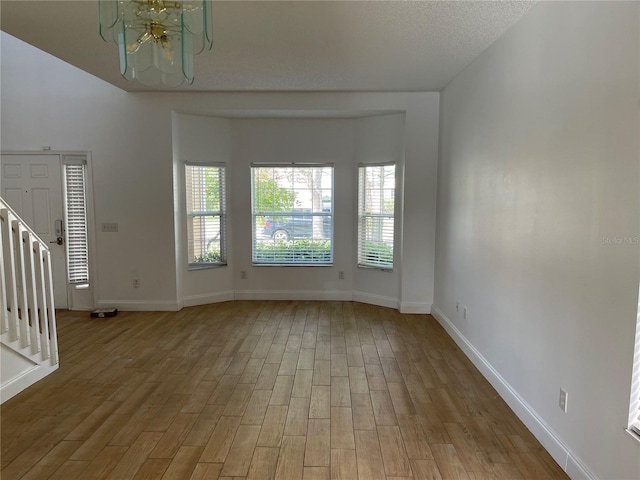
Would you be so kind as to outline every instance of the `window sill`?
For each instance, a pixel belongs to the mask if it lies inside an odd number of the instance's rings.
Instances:
[[[310,264],[300,263],[295,264],[287,263],[252,263],[252,266],[257,267],[332,267],[335,265],[332,263],[308,263]]]
[[[639,445],[640,445],[640,434],[639,434],[631,429],[632,428],[625,428],[625,430],[632,439]]]
[[[357,267],[359,268],[373,270],[379,270],[385,272],[389,272],[389,273],[393,272],[393,267],[389,268],[390,267],[385,267],[369,265],[358,264]]]
[[[222,267],[226,267],[228,265],[225,263],[221,263],[219,264],[189,264],[188,267],[188,271],[195,271],[200,270],[213,269]]]

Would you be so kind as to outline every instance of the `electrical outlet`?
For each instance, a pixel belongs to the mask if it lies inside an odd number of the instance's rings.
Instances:
[[[133,288],[139,288],[140,286],[140,280],[138,279],[134,279],[133,282]]]
[[[559,401],[559,405],[560,409],[564,411],[566,413],[568,409],[568,394],[565,390],[561,388],[560,391]]]
[[[465,306],[463,306],[463,319],[467,320],[467,307]]]
[[[345,275],[344,271],[340,271],[338,277],[339,275],[339,280],[343,280],[345,279]]]
[[[243,269],[240,273],[240,278],[243,279],[243,280],[248,278],[247,276],[247,272],[244,270]]]
[[[456,305],[455,306],[456,312],[460,312],[459,311],[460,302],[458,301],[456,301]]]

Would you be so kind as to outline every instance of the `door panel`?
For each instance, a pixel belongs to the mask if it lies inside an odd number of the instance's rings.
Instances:
[[[10,206],[18,213],[23,211],[22,190],[21,188],[4,188],[4,181],[0,180],[0,182],[3,186],[2,195]]]
[[[33,223],[32,227],[39,236],[47,235],[52,235],[53,226],[53,222],[50,216],[52,207],[51,205],[50,192],[48,189],[36,188],[32,188],[32,195]]]
[[[2,154],[1,159],[0,193],[7,202],[16,212],[49,246],[51,254],[54,288],[54,298],[56,308],[68,308],[67,291],[65,246],[56,244],[55,225],[55,220],[63,220],[63,204],[60,156],[56,154]]]

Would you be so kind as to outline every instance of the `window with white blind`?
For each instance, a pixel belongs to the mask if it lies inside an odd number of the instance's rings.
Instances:
[[[78,285],[89,283],[89,266],[87,220],[86,185],[86,160],[82,158],[74,159],[70,157],[65,157],[64,164],[66,232],[67,268],[69,283]]]
[[[209,164],[205,165],[188,163],[185,167],[185,180],[186,204],[188,265],[190,269],[226,265],[226,242],[225,233],[226,229],[225,172],[225,165]]]
[[[252,169],[252,262],[257,265],[293,265],[320,266],[333,264],[333,166],[329,164],[310,165],[306,164],[271,165],[253,164]]]
[[[357,246],[358,266],[386,269],[393,269],[394,235],[395,181],[395,164],[385,164],[381,165],[359,165],[358,201],[358,227]]]
[[[639,301],[636,328],[635,347],[633,361],[630,409],[628,431],[640,441],[640,299]]]

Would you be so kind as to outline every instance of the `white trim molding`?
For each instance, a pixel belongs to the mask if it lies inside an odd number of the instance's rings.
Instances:
[[[12,378],[0,386],[0,403],[3,403],[58,369],[58,364],[51,366],[38,365],[36,364],[30,368],[22,372],[18,375]]]
[[[307,300],[330,301],[352,301],[352,294],[350,291],[296,290],[235,290],[235,300]]]
[[[399,309],[399,302],[397,298],[390,297],[361,292],[354,291],[352,294],[352,301],[357,302],[390,308]]]
[[[570,478],[575,479],[598,480],[597,476],[591,472],[582,460],[576,455],[571,450],[556,433],[499,373],[490,363],[473,345],[435,304],[432,308],[432,314],[472,362],[495,389],[516,415],[520,419],[560,466],[566,471]]]
[[[137,301],[127,300],[102,300],[97,303],[97,308],[116,308],[121,311],[176,311],[180,310],[179,302],[169,302],[153,300],[141,300]]]
[[[281,300],[302,301],[306,300],[313,301],[352,301],[397,309],[404,314],[430,314],[432,307],[431,303],[412,302],[401,302],[396,298],[361,292],[336,290],[229,290],[227,291],[185,296],[174,302],[168,302],[153,300],[102,300],[97,303],[97,308],[117,308],[122,311],[177,311],[186,307],[236,300]]]
[[[432,304],[428,303],[420,302],[407,302],[401,301],[399,311],[403,314],[430,314],[432,311]]]
[[[193,295],[182,297],[180,304],[180,308],[185,307],[197,306],[201,305],[217,303],[228,301],[231,301],[235,299],[235,291],[230,291],[209,293],[205,294]]]

